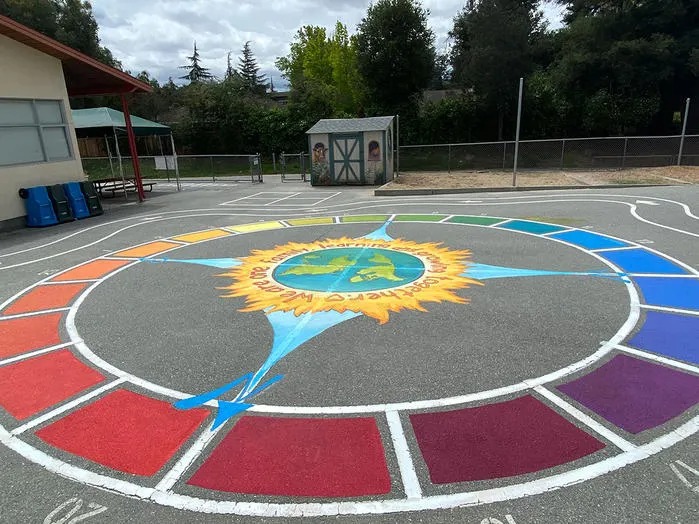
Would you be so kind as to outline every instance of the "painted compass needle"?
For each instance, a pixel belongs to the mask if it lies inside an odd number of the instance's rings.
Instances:
[[[247,374],[217,389],[177,402],[175,408],[191,409],[215,400],[219,405],[212,431],[232,417],[252,407],[251,400],[283,378],[280,374],[264,383],[265,378],[278,362],[305,343],[334,326],[363,315],[376,319],[381,324],[388,323],[390,314],[405,310],[426,311],[423,302],[450,302],[467,305],[468,300],[454,292],[490,279],[541,276],[590,276],[624,278],[621,273],[583,272],[568,272],[500,267],[469,262],[470,252],[452,250],[437,243],[420,243],[391,237],[388,231],[390,220],[365,237],[330,239],[308,243],[291,242],[271,249],[254,250],[245,258],[199,259],[143,259],[150,263],[180,263],[195,264],[229,270],[219,276],[233,279],[233,284],[222,288],[227,292],[223,298],[246,298],[246,305],[241,312],[263,311],[273,330],[274,340],[269,355],[256,372]],[[231,402],[220,398],[237,388],[241,389]]]

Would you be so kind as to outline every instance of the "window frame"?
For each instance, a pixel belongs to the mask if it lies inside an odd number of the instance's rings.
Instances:
[[[31,104],[32,114],[34,121],[32,123],[12,124],[0,124],[0,129],[28,128],[32,128],[38,131],[43,160],[39,160],[27,162],[20,162],[5,164],[0,163],[0,169],[22,166],[42,164],[67,162],[75,160],[75,153],[70,130],[70,124],[68,123],[64,100],[60,99],[10,98],[12,97],[0,97],[0,103],[7,101],[27,102]],[[55,159],[49,158],[47,151],[47,141],[43,131],[50,128],[62,128],[65,134],[68,151],[68,156],[64,158],[59,158]],[[37,104],[42,102],[54,102],[58,104],[59,109],[61,116],[61,123],[48,124],[44,124],[40,122]]]

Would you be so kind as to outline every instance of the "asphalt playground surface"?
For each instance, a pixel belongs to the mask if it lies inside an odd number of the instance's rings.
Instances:
[[[105,215],[49,228],[0,233],[0,522],[92,523],[111,522],[279,522],[300,516],[318,522],[601,523],[614,522],[695,523],[699,516],[699,186],[375,198],[372,188],[320,188],[267,176],[264,184],[185,182],[181,192],[161,182],[141,205],[133,195],[105,200]]]

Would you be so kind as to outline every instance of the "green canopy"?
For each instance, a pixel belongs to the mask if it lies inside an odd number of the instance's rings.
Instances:
[[[108,133],[112,135],[114,128],[125,132],[126,126],[123,112],[105,107],[90,109],[72,110],[72,115],[78,137],[102,136]],[[137,116],[131,115],[131,120],[135,135],[139,136],[168,135],[172,132],[169,127],[162,124],[144,119]]]

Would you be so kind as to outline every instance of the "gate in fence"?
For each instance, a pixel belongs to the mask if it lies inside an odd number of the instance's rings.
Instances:
[[[249,156],[251,183],[259,182],[257,183],[263,183],[262,166],[262,161],[261,156],[258,152],[258,154]]]
[[[306,169],[307,160],[305,153],[289,154],[282,152],[280,158],[281,178],[282,182],[291,181],[307,182]]]

